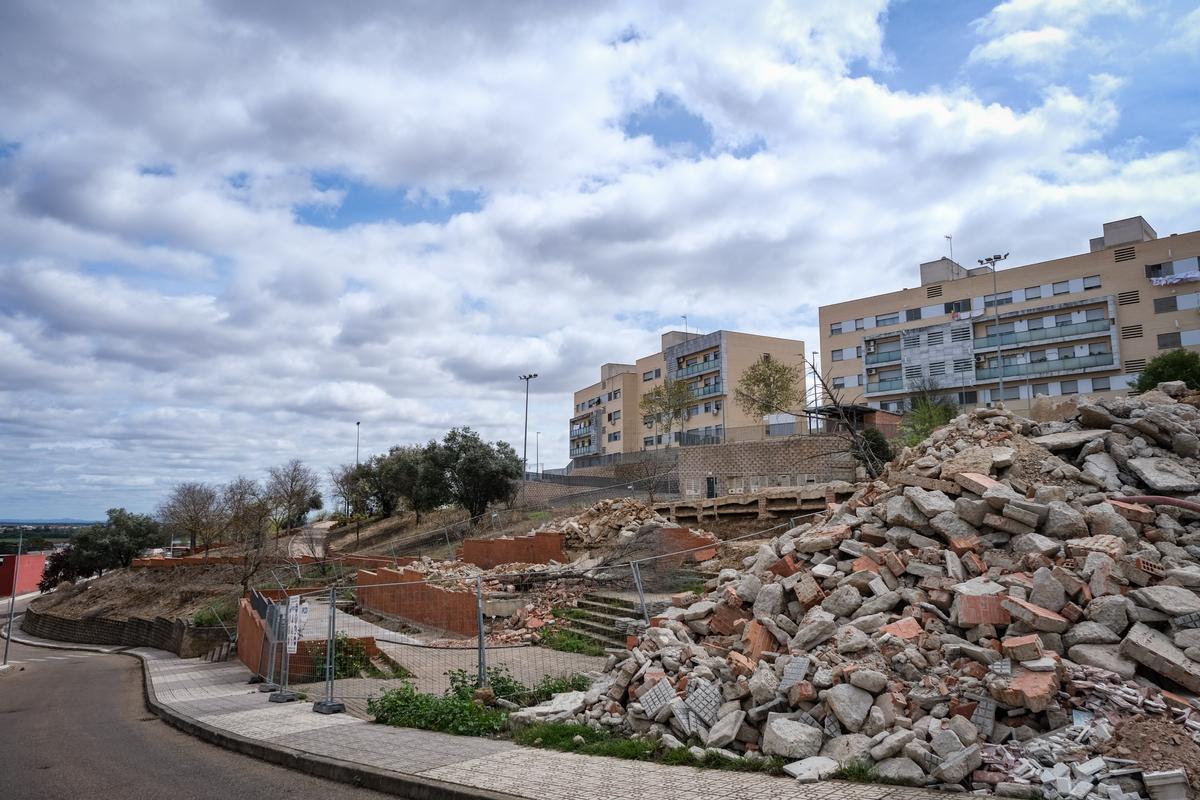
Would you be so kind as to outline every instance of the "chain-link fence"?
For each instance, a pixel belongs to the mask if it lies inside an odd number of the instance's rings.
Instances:
[[[691,591],[701,594],[721,563],[717,555],[723,546],[732,545],[725,557],[735,559],[758,552],[753,540],[773,536],[794,523],[790,520],[724,541],[682,529],[668,529],[612,549],[604,561],[577,567],[548,567],[523,573],[495,574],[466,564],[426,574],[423,563],[360,569],[327,588],[277,590],[273,600],[264,592],[252,591],[248,605],[253,617],[239,626],[239,649],[246,648],[241,656],[280,699],[304,698],[319,702],[316,710],[342,708],[367,717],[369,701],[391,690],[438,696],[482,692],[488,699],[509,707],[533,704],[561,691],[586,688],[588,674],[602,671],[611,653],[622,653],[653,617],[672,603],[672,594]]]

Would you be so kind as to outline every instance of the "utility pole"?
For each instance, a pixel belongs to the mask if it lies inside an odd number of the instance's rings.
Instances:
[[[989,266],[992,272],[993,284],[993,319],[995,324],[998,377],[998,390],[1001,402],[1003,402],[1004,394],[1004,361],[1001,349],[1002,345],[1002,335],[1000,331],[999,314],[999,303],[996,273],[998,263],[1006,259],[1010,253],[1006,253],[1002,255],[997,254],[977,260],[979,264]]]
[[[356,421],[356,473],[360,463],[360,441],[361,421]],[[360,542],[361,521],[357,519],[358,515],[356,513],[356,532],[356,548]]]
[[[540,430],[535,433],[535,470],[537,473],[540,481],[541,475],[540,448]]]
[[[19,576],[20,564],[21,556],[23,548],[23,529],[20,529],[18,547],[14,565],[13,572],[9,611],[3,658],[3,664],[7,666],[8,660],[9,647],[13,634],[13,628],[15,609],[15,601]]]
[[[519,379],[525,382],[525,415],[523,441],[523,454],[522,458],[523,474],[522,478],[524,479],[527,468],[527,444],[529,395],[529,384],[531,380],[538,377],[537,373],[528,373],[530,374],[520,375]]]

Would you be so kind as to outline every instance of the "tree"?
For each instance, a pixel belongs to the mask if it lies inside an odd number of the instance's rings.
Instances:
[[[877,463],[885,463],[892,460],[894,455],[890,445],[881,431],[875,427],[868,427],[863,430],[860,438],[852,447],[852,453],[861,464],[870,461]],[[854,449],[861,447],[861,451]]]
[[[907,408],[900,426],[901,437],[905,445],[912,446],[921,443],[937,429],[949,423],[958,413],[958,408],[935,379],[927,378],[913,383],[912,390],[907,402]]]
[[[270,469],[264,492],[268,510],[268,515],[277,533],[290,528],[303,526],[309,511],[322,509],[323,503],[319,489],[319,480],[315,472],[298,459],[293,459],[288,462]]]
[[[221,515],[219,493],[215,487],[200,482],[184,482],[176,485],[159,508],[157,514],[159,519],[173,536],[178,535],[188,539],[191,551],[196,552],[198,542],[204,545],[206,554],[208,547],[215,542],[221,527]]]
[[[794,413],[788,409],[803,407],[803,372],[801,368],[772,358],[764,353],[758,360],[744,371],[735,390],[735,401],[748,415],[760,419],[768,414]]]
[[[431,442],[424,448],[423,455],[429,473],[420,475],[421,497],[429,503],[443,491],[448,499],[466,510],[472,518],[482,516],[491,503],[508,501],[515,495],[522,472],[521,459],[507,442],[488,443],[468,427],[450,430],[440,443]]]
[[[1140,393],[1154,389],[1159,383],[1174,381],[1182,381],[1192,390],[1200,389],[1200,353],[1182,348],[1165,352],[1151,359],[1141,373],[1133,388]]]
[[[248,590],[250,581],[258,572],[265,561],[268,553],[266,533],[270,512],[264,489],[258,481],[243,476],[239,476],[222,488],[223,536],[234,548],[239,560],[239,580],[244,594]]]
[[[682,429],[682,423],[688,419],[687,410],[693,399],[690,390],[683,381],[666,380],[643,395],[639,402],[639,409],[647,426],[656,425],[667,437],[667,446],[670,446],[672,432],[677,425]]]
[[[332,490],[331,495],[334,502],[335,512],[342,509],[347,516],[352,516],[365,512],[367,504],[360,485],[360,477],[361,465],[344,464],[329,470],[329,479]]]
[[[162,545],[165,540],[161,525],[150,516],[131,513],[122,508],[108,510],[106,523],[90,526],[74,535],[69,546],[48,558],[39,587],[45,592],[64,580],[74,580],[100,574],[109,569],[130,566],[133,559],[146,549]]]

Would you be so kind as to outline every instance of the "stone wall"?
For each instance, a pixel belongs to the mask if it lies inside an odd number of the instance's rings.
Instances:
[[[184,658],[198,657],[207,653],[219,644],[229,641],[224,629],[195,628],[178,619],[159,617],[152,619],[133,617],[122,619],[95,617],[80,619],[67,618],[27,609],[22,619],[21,629],[37,637],[68,642],[136,647],[143,646],[170,651]]]

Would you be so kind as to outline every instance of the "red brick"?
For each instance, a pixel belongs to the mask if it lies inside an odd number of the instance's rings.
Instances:
[[[1155,520],[1155,513],[1151,508],[1145,505],[1136,503],[1130,503],[1123,501],[1109,498],[1106,502],[1113,506],[1119,515],[1132,522],[1147,524],[1152,524]]]
[[[982,575],[987,572],[987,565],[976,552],[967,552],[961,556],[963,564],[968,573],[974,576]]]
[[[1040,639],[1035,633],[1030,635],[1009,637],[1003,640],[1004,653],[1016,661],[1029,661],[1038,659],[1044,654]]]
[[[1072,623],[1080,621],[1084,615],[1084,610],[1073,602],[1069,602],[1058,612]]]
[[[737,629],[737,622],[746,620],[750,617],[750,613],[740,607],[736,608],[725,603],[718,603],[713,613],[708,619],[709,630],[713,633],[726,636],[733,635]]]
[[[980,596],[962,595],[958,599],[958,614],[959,624],[963,627],[968,628],[983,624],[1000,625],[1008,625],[1011,621],[1011,614],[1002,606],[1001,595]]]
[[[973,533],[961,536],[949,538],[948,548],[957,555],[961,557],[970,552],[976,552],[984,549],[984,544],[981,538]]]
[[[760,660],[764,652],[775,652],[775,638],[759,621],[755,620],[747,623],[744,628],[743,637],[746,647],[745,653],[752,661],[756,662]]]
[[[1055,697],[1059,688],[1058,672],[1037,672],[1014,666],[1012,677],[1005,684],[994,684],[991,692],[993,697],[1001,702],[1012,706],[1026,708],[1035,713],[1046,710]]]
[[[741,675],[748,676],[754,672],[755,667],[753,662],[745,656],[735,651],[730,651],[726,658],[735,676]]]
[[[825,593],[810,574],[804,574],[795,586],[794,591],[799,601],[807,608],[812,606],[824,599]]]
[[[856,572],[863,571],[869,571],[878,574],[880,570],[879,564],[874,560],[867,556],[862,556],[852,561],[852,571]]]
[[[1004,597],[1002,605],[1013,616],[1026,623],[1035,630],[1046,632],[1064,632],[1070,625],[1069,620],[1057,613],[1014,597]]]
[[[909,640],[914,639],[921,635],[923,630],[920,624],[915,618],[909,617],[904,617],[899,620],[882,627],[881,630],[902,639]]]
[[[789,577],[797,572],[799,568],[794,558],[790,554],[775,562],[770,568],[769,571],[781,577]]]

